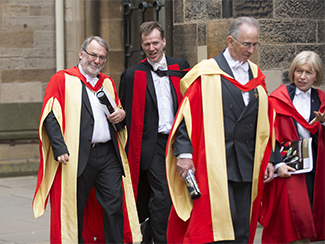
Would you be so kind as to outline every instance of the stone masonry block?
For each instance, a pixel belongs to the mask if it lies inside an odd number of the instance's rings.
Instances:
[[[30,15],[33,16],[42,16],[42,6],[38,5],[33,5],[31,6],[30,7]]]
[[[16,159],[39,158],[39,149],[37,144],[36,143],[34,144],[19,144],[11,146],[12,145],[5,144],[0,147],[1,160],[5,159],[9,159],[13,160]]]
[[[111,73],[107,73],[113,80],[117,90],[117,92],[119,92],[119,88],[120,78],[122,72],[118,72],[114,73],[110,72]]]
[[[212,0],[208,1],[204,0],[185,0],[185,20],[187,21],[200,20],[212,20],[217,19],[221,17],[221,0]]]
[[[259,65],[261,69],[265,69],[268,70],[276,68],[278,69],[281,68],[289,68],[292,61],[296,55],[295,51],[295,46],[293,45],[262,45],[259,50]]]
[[[49,4],[44,6],[43,4],[42,9],[42,15],[45,16],[50,16],[54,17],[55,15],[55,4],[53,3],[49,3]]]
[[[274,0],[274,6],[275,18],[279,19],[280,18],[294,18],[302,19],[300,18],[307,19],[324,19],[325,13],[325,1],[323,0],[285,0],[287,1],[279,0]]]
[[[2,84],[6,83],[21,82],[28,82],[26,83],[33,82],[45,82],[49,81],[52,75],[56,72],[54,67],[51,69],[30,69],[10,70],[2,70],[2,75],[1,73],[2,79]]]
[[[272,18],[273,16],[273,0],[253,0],[255,1],[249,0],[233,0],[233,16],[234,18],[242,16],[248,16],[258,18]]]
[[[208,58],[210,58],[216,56],[223,50],[227,47],[227,40],[226,42],[228,28],[232,21],[233,20],[218,20],[214,21],[211,21],[207,22],[207,34]]]
[[[14,82],[16,83],[4,83],[0,84],[0,102],[3,103],[16,103],[21,102],[19,103],[36,102],[41,102],[43,98],[42,93],[42,83],[40,82],[28,82],[20,83]]]
[[[30,6],[28,5],[15,4],[11,4],[9,5],[3,5],[3,10],[4,16],[29,16],[30,8]]]
[[[123,5],[121,0],[109,0],[111,1],[104,0],[100,0],[100,15],[102,19],[123,19]]]
[[[124,42],[123,37],[123,20],[121,19],[116,19],[112,20],[103,20],[101,30],[102,36],[108,43],[110,47],[110,50],[124,50],[124,45],[123,47]]]
[[[207,39],[206,23],[204,22],[202,23],[198,23],[198,46],[201,46],[206,45],[207,41],[206,39]]]
[[[321,20],[323,21],[318,21],[317,24],[317,32],[318,34],[317,39],[317,43],[325,43],[325,20]]]
[[[282,44],[287,43],[312,43],[316,42],[316,21],[310,20],[259,20],[260,34],[260,43],[280,43]]]
[[[3,7],[4,6],[0,5],[0,29],[3,29]]]
[[[104,68],[103,71],[105,73],[111,73],[122,72],[124,69],[123,56],[124,58],[124,52],[123,50],[121,51],[111,51],[110,50],[109,55]]]
[[[309,44],[301,44],[297,45],[297,54],[303,51],[307,50],[316,52],[320,57],[323,63],[323,64],[325,68],[325,43],[323,44],[315,44],[317,45]]]
[[[34,46],[33,43],[34,45],[33,40],[34,42],[33,32],[27,31],[22,32],[20,31],[15,31],[11,32],[1,32],[0,39],[0,48],[30,48]]]
[[[24,67],[24,59],[21,57],[3,57],[5,58],[0,58],[0,70],[3,69],[23,69]]]
[[[34,46],[38,48],[51,48],[55,47],[56,39],[55,31],[53,30],[54,31],[48,30],[50,31],[35,31],[34,34]]]
[[[198,31],[197,24],[193,23],[192,24],[176,25],[174,26],[173,45],[173,53],[175,57],[187,59],[191,66],[195,65],[197,62],[197,49]]]
[[[37,135],[38,128],[38,124],[42,107],[42,102],[38,102],[34,103],[0,103],[0,112],[3,116],[0,122],[0,139],[10,139],[5,137],[6,132],[13,134],[16,132],[29,131],[34,131]]]
[[[289,72],[290,71],[286,70],[284,72],[283,70],[282,77],[282,84],[284,84],[286,85],[292,82],[289,80]]]
[[[22,54],[24,58],[41,58],[39,57],[55,58],[56,56],[55,47],[54,43],[53,46],[49,46],[44,48],[32,48],[34,49],[28,48],[21,50]],[[1,52],[0,55],[1,57]]]
[[[4,17],[3,23],[4,27],[5,30],[24,31],[44,30],[47,31],[51,30],[55,30],[55,19],[51,16],[39,16],[35,17]]]
[[[174,23],[183,23],[185,20],[184,8],[184,4],[183,0],[173,0],[173,15]]]
[[[56,58],[52,58],[46,57],[48,58],[41,57],[43,58],[28,58],[30,59],[25,58],[24,60],[24,64],[26,69],[46,69],[44,70],[51,68],[55,69],[56,67]]]
[[[264,70],[262,71],[265,76],[265,80],[267,88],[269,94],[272,92],[282,84],[282,71],[280,70]]]
[[[9,57],[10,58],[17,57],[21,57],[22,55],[22,49],[20,48],[0,48],[0,56],[1,58],[5,58]]]

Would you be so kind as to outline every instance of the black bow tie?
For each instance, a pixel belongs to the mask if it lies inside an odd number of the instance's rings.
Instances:
[[[152,67],[152,71],[156,73],[159,77],[163,77],[168,75],[173,76],[179,77],[182,78],[187,72],[188,71],[178,70],[162,70],[158,69],[155,71]]]
[[[168,70],[163,70],[157,69],[155,72],[153,69],[153,73],[154,71],[159,77],[163,77],[168,75]]]

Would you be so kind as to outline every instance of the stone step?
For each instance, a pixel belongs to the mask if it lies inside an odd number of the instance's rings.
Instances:
[[[37,175],[38,170],[39,166],[39,158],[31,158],[33,159],[28,158],[30,159],[8,160],[0,160],[0,177],[7,177],[20,176]]]

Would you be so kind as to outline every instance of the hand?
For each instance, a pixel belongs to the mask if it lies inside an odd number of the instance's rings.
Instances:
[[[323,113],[316,111],[314,111],[315,116],[316,116],[309,124],[311,125],[316,122],[319,121],[320,123],[324,123],[325,121],[325,112]]]
[[[177,163],[176,165],[177,171],[180,177],[184,180],[189,169],[192,169],[193,173],[195,173],[195,168],[192,159],[186,158],[179,158],[178,160],[177,158]]]
[[[124,119],[126,115],[125,111],[124,110],[117,107],[114,107],[114,112],[111,114],[107,116],[108,120],[113,124],[115,124],[119,123],[124,120]]]
[[[67,165],[68,160],[69,162],[69,157],[67,153],[66,153],[62,155],[57,157],[57,161],[64,164],[65,165]]]
[[[273,164],[269,162],[266,169],[264,176],[264,179],[263,183],[267,183],[273,180],[273,178],[275,170]]]
[[[282,178],[286,178],[291,177],[291,173],[290,175],[289,171],[295,172],[293,171],[297,171],[295,169],[287,165],[283,165],[281,166],[277,169],[278,175],[278,176]]]

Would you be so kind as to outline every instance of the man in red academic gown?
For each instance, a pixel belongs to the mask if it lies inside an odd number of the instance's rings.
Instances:
[[[137,220],[137,215],[127,160],[124,150],[126,142],[126,129],[117,133],[111,125],[123,122],[125,115],[118,98],[113,80],[101,72],[108,55],[109,47],[105,40],[95,35],[85,40],[79,53],[80,61],[78,66],[65,70],[60,71],[53,75],[46,89],[39,130],[40,158],[41,158],[35,195],[33,201],[33,210],[36,218],[44,213],[48,197],[50,197],[51,209],[51,243],[123,243],[123,228],[124,230],[124,242],[135,242],[141,240],[140,229]],[[114,108],[114,112],[110,114],[105,106],[101,104],[95,93],[100,90],[104,91]],[[127,177],[122,179],[123,175]]]
[[[167,177],[173,205],[169,219],[167,234],[168,243],[209,243],[227,241],[227,243],[242,243],[253,242],[256,228],[263,182],[272,180],[274,170],[272,164],[268,163],[272,147],[271,139],[272,131],[272,111],[269,106],[264,76],[256,65],[247,60],[258,46],[258,29],[257,22],[252,18],[242,17],[237,19],[230,25],[227,38],[228,48],[216,57],[199,63],[181,80],[181,89],[185,94],[175,120],[167,146],[166,166]],[[190,168],[195,174],[201,194],[200,198],[191,200],[183,180]],[[190,144],[186,141],[184,133],[190,137]],[[187,148],[183,145],[193,146]]]
[[[141,223],[149,217],[149,225],[152,230],[152,235],[154,243],[166,243],[166,236],[167,220],[171,206],[171,202],[168,189],[165,172],[165,150],[169,132],[182,97],[179,84],[182,73],[180,70],[189,68],[188,62],[183,59],[165,56],[163,50],[166,43],[162,26],[157,22],[144,22],[140,27],[140,31],[142,43],[142,47],[146,54],[147,58],[141,62],[125,70],[121,76],[120,88],[120,96],[122,104],[127,114],[128,142],[127,151],[131,172],[133,185],[137,202],[137,206]],[[145,238],[144,241],[151,242],[151,238]]]

